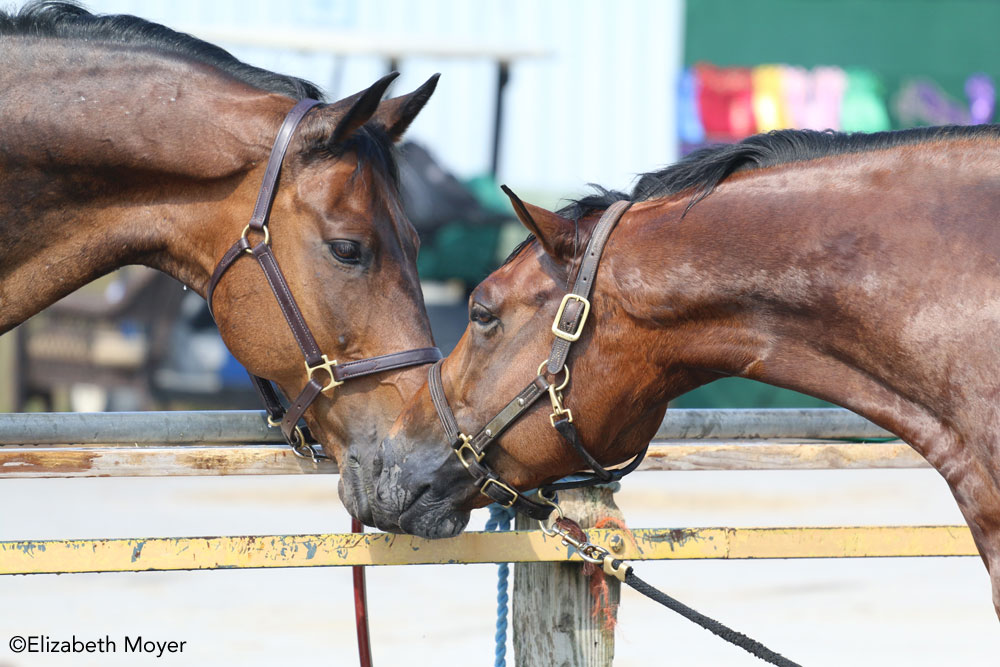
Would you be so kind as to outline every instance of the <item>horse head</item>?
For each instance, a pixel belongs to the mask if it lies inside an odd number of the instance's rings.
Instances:
[[[577,337],[563,367],[554,369],[549,363],[557,324],[570,302],[565,297],[584,260],[585,249],[598,221],[593,213],[575,221],[524,202],[508,191],[520,220],[533,235],[505,263],[474,290],[469,299],[469,324],[461,340],[440,368],[440,388],[452,408],[460,435],[458,441],[448,437],[436,409],[432,386],[422,386],[402,412],[377,452],[373,469],[379,474],[374,503],[376,525],[430,537],[450,536],[464,529],[470,510],[491,501],[478,491],[498,482],[512,490],[532,489],[588,466],[552,425],[569,414],[589,454],[604,465],[618,463],[641,451],[658,427],[665,407],[647,408],[651,400],[690,380],[680,368],[675,379],[637,372],[662,344],[630,306],[643,300],[639,292],[650,289],[621,257],[643,252],[642,242],[628,219],[642,218],[629,211],[611,236],[593,281],[588,311],[562,337]],[[487,462],[497,481],[474,484],[468,468],[478,469],[473,460]],[[490,445],[478,451],[477,439]]]

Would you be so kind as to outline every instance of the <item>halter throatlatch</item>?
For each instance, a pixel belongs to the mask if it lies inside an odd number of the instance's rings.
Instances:
[[[419,348],[340,364],[322,353],[303,316],[279,267],[270,245],[271,238],[268,225],[283,159],[296,129],[302,119],[319,101],[307,98],[300,101],[288,112],[275,139],[252,215],[241,236],[220,259],[209,282],[206,297],[211,311],[214,291],[221,278],[238,259],[247,255],[253,256],[261,267],[285,318],[305,359],[306,385],[286,410],[270,380],[251,374],[250,376],[266,408],[268,426],[280,426],[284,437],[297,456],[314,460],[321,457],[310,444],[298,423],[304,413],[320,394],[332,390],[347,380],[386,371],[435,362],[442,357],[437,347]],[[251,244],[249,237],[251,233],[261,237],[257,244]]]
[[[429,388],[438,416],[457,457],[472,477],[477,489],[497,503],[512,508],[536,520],[544,520],[557,508],[553,500],[554,492],[563,489],[586,487],[616,481],[637,467],[645,454],[645,449],[625,467],[611,470],[605,468],[585,450],[574,423],[572,412],[564,406],[562,392],[569,383],[570,375],[567,359],[572,344],[581,336],[591,308],[589,298],[603,250],[613,229],[630,206],[630,201],[617,201],[605,211],[596,226],[587,247],[572,290],[563,297],[551,327],[555,339],[548,358],[541,363],[533,380],[478,432],[471,437],[461,432],[446,397],[441,377],[442,360],[434,364],[429,371]],[[549,422],[594,472],[575,480],[548,485],[538,491],[539,501],[520,493],[500,478],[484,459],[487,447],[547,393],[552,406]]]

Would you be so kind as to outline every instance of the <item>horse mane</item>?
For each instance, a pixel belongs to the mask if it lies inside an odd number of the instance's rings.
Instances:
[[[750,136],[735,144],[720,144],[697,149],[677,162],[662,169],[639,175],[630,194],[608,189],[592,183],[588,185],[595,191],[580,198],[572,198],[556,214],[578,223],[582,218],[605,210],[618,201],[625,200],[634,203],[675,195],[690,190],[694,191],[684,213],[713,192],[718,185],[734,173],[841,154],[868,152],[938,140],[961,139],[1000,138],[1000,125],[957,126],[951,125],[869,133],[844,133],[831,130],[822,131],[785,129]],[[514,248],[501,265],[506,265],[536,240],[533,234]]]
[[[308,97],[322,100],[322,94],[316,85],[298,78],[279,74],[243,63],[222,48],[159,24],[132,15],[95,15],[72,1],[33,0],[15,13],[0,12],[0,36],[20,36],[75,40],[150,49],[182,57],[211,66],[255,88],[288,96],[298,100]]]
[[[78,41],[84,46],[95,43],[154,50],[169,56],[178,57],[209,66],[254,88],[300,100],[306,98],[324,101],[324,95],[317,86],[301,78],[280,74],[244,63],[222,48],[185,33],[175,31],[165,26],[131,15],[94,15],[74,2],[63,0],[33,0],[16,12],[0,12],[0,36],[19,36]],[[347,140],[335,146],[320,142],[306,148],[308,157],[336,159],[349,152],[356,155],[359,169],[363,163],[370,164],[389,186],[398,188],[399,178],[393,143],[384,130],[371,124],[367,124],[353,133]]]
[[[569,204],[557,212],[564,217],[575,220],[605,209],[618,200],[637,202],[665,197],[691,190],[693,194],[684,213],[713,192],[718,185],[731,175],[740,172],[843,154],[867,152],[938,140],[992,138],[1000,138],[1000,126],[996,125],[927,127],[872,133],[843,133],[830,130],[825,131],[784,129],[751,136],[738,143],[709,146],[695,151],[669,167],[639,175],[630,195],[591,184],[595,192],[580,198],[569,200]]]

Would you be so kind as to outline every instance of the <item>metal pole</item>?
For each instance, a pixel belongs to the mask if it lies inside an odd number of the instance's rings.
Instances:
[[[668,410],[657,434],[657,439],[760,439],[783,438],[827,439],[868,439],[894,437],[891,433],[882,429],[856,414],[840,408],[814,408],[810,409],[732,409]]]
[[[505,89],[509,80],[509,62],[501,60],[498,64],[495,109],[491,163],[491,169],[490,173],[494,180],[497,178],[499,162],[499,155],[501,140],[503,113],[503,101]]]
[[[241,443],[284,442],[279,430],[267,428],[266,415],[263,411],[196,411],[152,412],[95,413],[26,413],[0,414],[0,445],[57,444],[131,444],[153,443],[175,444],[209,442],[214,443]]]
[[[271,443],[284,442],[279,430],[267,428],[264,411],[174,411],[168,412],[78,413],[22,413],[0,414],[0,445],[112,444],[231,443]],[[761,439],[788,438],[853,440],[892,437],[889,433],[851,412],[837,408],[812,409],[732,410],[669,410],[656,436],[660,440],[697,439]]]

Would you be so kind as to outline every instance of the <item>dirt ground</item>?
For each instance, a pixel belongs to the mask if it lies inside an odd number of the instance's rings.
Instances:
[[[83,665],[357,665],[349,570],[336,568],[272,570],[2,577],[0,583],[0,667]],[[638,574],[695,608],[717,618],[804,665],[951,665],[996,664],[1000,640],[985,570],[979,558],[957,558],[748,561],[680,561],[639,564]],[[333,532],[347,532],[350,523],[336,496],[336,478],[320,476],[64,480],[6,480],[0,483],[0,539],[77,538]],[[633,527],[832,525],[961,523],[961,518],[942,480],[931,471],[637,473],[616,497]],[[495,615],[495,565],[369,568],[373,652],[377,665],[492,665]],[[758,665],[762,663],[626,589],[620,611],[616,666]],[[13,654],[7,646],[14,635],[46,635],[56,640],[110,638],[118,643],[114,655]],[[181,653],[124,654],[125,637],[186,643]]]

